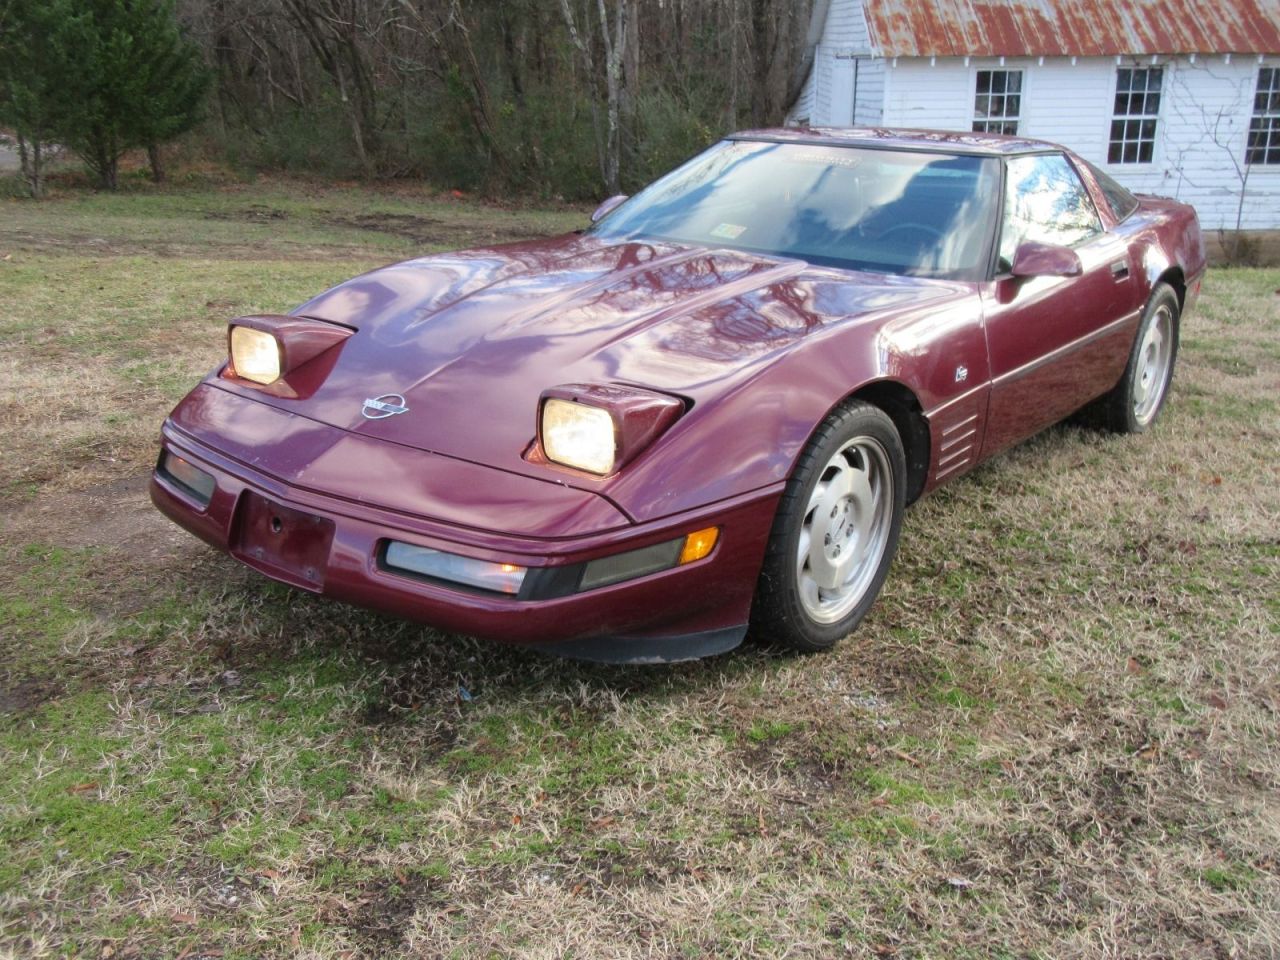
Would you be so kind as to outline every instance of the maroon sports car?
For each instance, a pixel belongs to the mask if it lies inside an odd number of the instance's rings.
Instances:
[[[1033,140],[946,132],[794,129],[742,133],[724,140],[632,197],[606,200],[587,229],[570,236],[408,260],[355,278],[282,315],[247,316],[230,322],[228,361],[197,386],[165,421],[151,497],[178,524],[275,580],[455,631],[592,659],[635,662],[699,657],[736,647],[749,628],[805,651],[828,649],[856,626],[876,598],[896,549],[905,504],[1090,403],[1111,430],[1140,433],[1158,417],[1174,369],[1180,318],[1197,297],[1206,259],[1194,209],[1171,200],[1133,195],[1066,149]]]

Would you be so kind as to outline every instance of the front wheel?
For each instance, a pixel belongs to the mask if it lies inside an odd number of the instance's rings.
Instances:
[[[801,456],[779,504],[757,590],[752,623],[759,635],[810,653],[828,649],[857,626],[879,593],[898,543],[905,501],[906,469],[902,442],[892,421],[882,410],[861,401],[851,401],[838,408],[815,432]]]
[[[1119,383],[1101,402],[1107,428],[1119,433],[1141,433],[1152,425],[1162,409],[1172,377],[1178,349],[1179,321],[1179,303],[1176,293],[1166,284],[1157,284],[1149,299],[1124,373]]]

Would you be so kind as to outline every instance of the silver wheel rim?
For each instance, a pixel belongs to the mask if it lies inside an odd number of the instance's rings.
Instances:
[[[1136,422],[1142,426],[1149,424],[1158,410],[1168,384],[1173,350],[1173,314],[1167,305],[1161,305],[1148,325],[1137,355],[1137,362],[1134,374],[1133,399],[1133,411]]]
[[[827,624],[842,620],[858,605],[876,577],[892,525],[894,490],[888,455],[880,442],[865,435],[848,440],[822,469],[803,516],[797,550],[797,583],[803,610],[816,622]]]

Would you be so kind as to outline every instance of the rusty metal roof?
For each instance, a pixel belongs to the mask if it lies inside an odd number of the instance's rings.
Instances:
[[[1280,54],[1280,0],[863,0],[873,53],[886,57],[941,56],[1105,56],[1132,54],[1243,53]]]

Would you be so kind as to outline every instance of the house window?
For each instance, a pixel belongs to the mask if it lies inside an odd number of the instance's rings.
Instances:
[[[1246,164],[1280,164],[1280,68],[1261,68],[1259,74],[1253,112],[1247,141]]]
[[[972,127],[973,132],[983,132],[1016,135],[1018,130],[1022,84],[1022,70],[979,70],[976,75],[975,116]]]
[[[1118,68],[1113,120],[1111,124],[1108,163],[1147,163],[1152,162],[1160,101],[1163,68]]]

